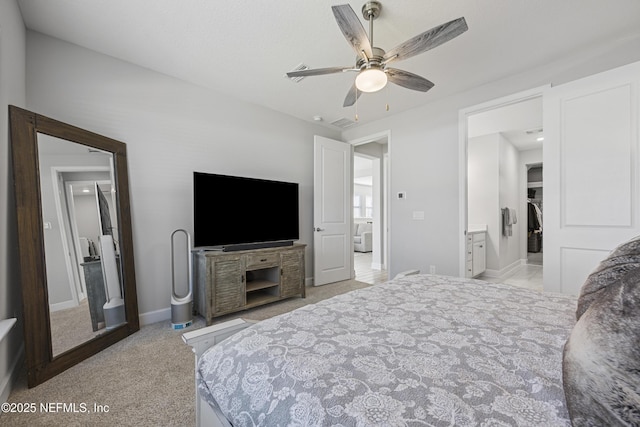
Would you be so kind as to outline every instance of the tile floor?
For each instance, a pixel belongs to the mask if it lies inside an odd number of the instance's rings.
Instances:
[[[529,253],[528,264],[520,266],[508,274],[499,278],[491,277],[479,276],[478,279],[496,283],[501,283],[542,291],[543,287],[543,283],[542,252],[535,254]],[[362,282],[373,284],[385,282],[388,278],[386,270],[375,270],[371,268],[371,263],[372,253],[366,253],[354,252],[354,266],[356,274],[355,279]]]
[[[543,289],[543,278],[542,253],[535,254],[529,254],[528,264],[520,266],[504,276],[496,278],[492,277],[479,276],[478,279],[496,283],[502,283],[536,290],[541,292]]]
[[[386,270],[376,270],[371,268],[372,254],[371,252],[368,253],[354,252],[354,267],[356,275],[354,279],[365,283],[374,284],[385,282],[388,276]]]

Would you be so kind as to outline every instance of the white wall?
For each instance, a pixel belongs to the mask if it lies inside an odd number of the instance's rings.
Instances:
[[[16,250],[17,242],[15,204],[9,143],[8,105],[25,106],[25,29],[16,0],[2,0],[0,4],[0,219],[0,320],[13,317],[21,317],[22,305],[18,271],[19,261]],[[11,390],[12,374],[18,371],[14,367],[19,365],[23,342],[22,333],[22,323],[20,319],[7,337],[0,344],[0,402],[5,402]]]
[[[344,140],[353,140],[391,130],[390,179],[390,231],[390,277],[404,269],[417,268],[428,272],[428,265],[435,265],[439,274],[459,275],[463,270],[464,238],[461,227],[464,222],[460,217],[462,211],[460,191],[466,173],[461,168],[464,152],[460,152],[460,137],[458,133],[458,114],[460,110],[495,99],[548,84],[557,84],[570,81],[624,64],[640,60],[640,39],[618,40],[614,45],[590,48],[495,82],[474,88],[460,88],[459,94],[436,101],[438,84],[426,94],[424,106],[371,123],[345,130],[342,135]],[[414,210],[423,210],[427,213],[424,221],[412,220]],[[400,191],[407,191],[407,200],[398,200],[395,195]],[[391,88],[395,91],[406,90],[401,88]],[[466,66],[462,57],[460,66]]]
[[[503,234],[502,213],[501,208],[510,208],[516,210],[518,222],[521,216],[519,201],[518,151],[505,137],[498,133],[468,139],[468,169],[467,173],[468,191],[468,224],[487,224],[486,262],[487,274],[501,275],[504,270],[519,261],[519,254],[520,232],[517,225],[512,226],[512,235],[507,237]]]
[[[98,220],[99,216],[95,194],[82,195],[77,194],[73,196],[73,200],[75,211],[76,223],[79,237],[85,237],[95,243],[97,248],[99,243],[99,235],[101,235],[101,231],[99,228]],[[114,209],[111,205],[109,209]]]
[[[300,242],[310,245],[312,241],[312,204],[313,134],[339,139],[339,133],[264,108],[229,98],[215,92],[36,33],[27,32],[27,106],[31,110],[121,141],[127,144],[137,288],[142,323],[168,318],[170,299],[170,235],[175,229],[184,228],[193,233],[192,172],[199,171],[298,182],[300,186]],[[311,246],[307,246],[306,270],[308,278],[313,274]]]
[[[500,255],[501,225],[499,191],[500,183],[499,179],[500,159],[499,153],[500,137],[497,133],[468,139],[468,169],[467,173],[468,191],[468,224],[486,224],[487,228],[486,239],[486,268],[490,270],[500,270]]]
[[[523,219],[524,212],[520,210],[519,203],[519,187],[518,170],[519,156],[518,151],[513,144],[501,135],[499,135],[499,209],[506,208],[514,209],[517,215],[518,223]],[[512,225],[512,236],[504,236],[501,226],[499,231],[500,243],[499,269],[501,272],[508,268],[513,267],[515,263],[519,262],[519,247],[521,236],[520,231],[517,225]],[[501,215],[499,210],[499,216],[501,220]]]

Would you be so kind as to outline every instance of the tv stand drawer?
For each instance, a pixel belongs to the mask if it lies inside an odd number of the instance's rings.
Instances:
[[[276,252],[271,253],[254,253],[246,255],[246,269],[249,270],[259,269],[278,266],[280,265],[280,254]]]

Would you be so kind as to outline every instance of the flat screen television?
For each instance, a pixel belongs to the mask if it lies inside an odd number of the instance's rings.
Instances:
[[[95,189],[97,202],[99,217],[98,216],[99,223],[99,227],[102,235],[113,235],[113,230],[108,202],[97,182],[95,184]]]
[[[291,245],[293,241],[299,239],[299,187],[296,183],[196,172],[194,172],[194,247],[218,249],[228,251]]]

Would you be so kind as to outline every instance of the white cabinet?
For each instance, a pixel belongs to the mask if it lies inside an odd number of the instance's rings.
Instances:
[[[473,247],[472,276],[475,277],[482,273],[486,270],[486,255],[485,240],[483,239],[482,241],[474,242]],[[482,233],[483,238],[485,233]]]
[[[486,270],[486,232],[483,231],[479,232],[470,232],[467,234],[466,253],[466,277],[476,277]]]

